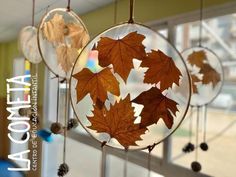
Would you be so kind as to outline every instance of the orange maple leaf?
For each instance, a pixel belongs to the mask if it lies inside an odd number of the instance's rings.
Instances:
[[[144,83],[147,83],[156,84],[160,82],[160,87],[161,91],[162,91],[171,87],[173,83],[179,85],[179,80],[181,75],[182,75],[178,68],[176,66],[174,62],[171,57],[169,57],[159,50],[158,51],[152,50],[151,53],[147,53],[147,57],[142,61],[141,66],[142,67],[148,67],[148,70],[145,72]]]
[[[111,64],[113,65],[114,69],[114,71],[120,75],[125,82],[126,82],[127,79],[131,70],[134,66],[133,65],[133,59],[135,58],[141,60],[145,57],[146,53],[145,52],[145,48],[142,42],[145,38],[145,36],[136,32],[131,32],[121,39],[115,40],[108,37],[101,37],[100,41],[98,43],[97,49],[99,53],[98,60],[99,58],[99,65],[103,67],[105,67]]]
[[[73,64],[78,56],[79,54],[77,49],[73,48],[63,45],[62,45],[56,48],[56,50],[57,58],[58,62],[61,66],[64,71],[66,72],[70,71],[71,67],[72,69]]]
[[[168,98],[162,94],[161,90],[153,86],[150,90],[143,92],[137,97],[131,102],[133,102],[138,104],[142,104],[144,106],[140,115],[141,115],[141,121],[140,126],[142,127],[146,127],[153,124],[158,122],[160,118],[164,121],[165,124],[170,130],[172,127],[174,119],[173,116],[176,116],[176,112],[178,111],[177,105],[178,105],[175,101]]]
[[[78,80],[78,82],[76,87],[77,93],[77,103],[83,99],[89,93],[94,103],[103,103],[106,101],[107,97],[107,92],[109,92],[117,96],[120,96],[119,83],[114,76],[111,71],[110,68],[106,68],[99,72],[100,73],[95,73],[91,72],[88,68],[84,68],[83,70],[72,76]]]
[[[89,36],[83,26],[82,26],[78,24],[73,23],[69,23],[68,25],[67,23],[68,33],[69,38],[70,36],[71,42],[71,46],[78,49],[82,48],[87,44],[89,40]]]
[[[201,67],[200,72],[200,73],[204,74],[203,75],[202,83],[205,84],[207,84],[212,83],[213,87],[213,88],[219,83],[221,79],[220,75],[215,69],[210,66],[212,65],[206,64],[205,64]]]
[[[192,90],[192,92],[197,94],[198,93],[198,89],[196,83],[201,82],[201,81],[196,75],[192,75],[191,73]]]
[[[193,53],[190,54],[187,59],[189,63],[193,66],[193,65],[197,65],[196,66],[201,68],[201,67],[207,59],[207,57],[205,51],[201,50],[196,52],[194,50]]]
[[[135,124],[134,122],[136,118],[134,116],[134,109],[131,105],[130,99],[130,95],[128,95],[124,100],[120,100],[119,104],[117,102],[113,105],[111,105],[110,110],[105,109],[103,111],[95,107],[94,111],[93,112],[94,116],[88,118],[92,125],[87,127],[91,129],[95,130],[99,133],[108,133],[110,136],[110,138],[115,138],[120,144],[126,148],[130,146],[137,146],[136,141],[141,140],[142,140],[140,136],[145,133],[145,132],[148,129],[144,128],[140,128],[139,124]]]
[[[66,26],[64,21],[63,16],[56,13],[54,15],[52,19],[44,23],[42,27],[43,36],[50,42],[64,42],[64,31]]]

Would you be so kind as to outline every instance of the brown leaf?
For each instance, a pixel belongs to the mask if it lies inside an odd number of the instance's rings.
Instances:
[[[162,94],[161,90],[155,87],[152,87],[151,89],[142,93],[131,102],[133,102],[138,104],[142,104],[144,107],[140,115],[141,115],[141,122],[140,126],[142,127],[146,127],[153,124],[158,122],[160,118],[164,120],[165,125],[170,129],[172,128],[173,122],[173,115],[176,116],[176,112],[178,111],[177,107],[177,103],[175,101],[168,98]]]
[[[195,52],[194,50],[193,53],[190,54],[187,59],[189,63],[193,66],[193,65],[197,65],[196,66],[201,68],[201,67],[204,63],[206,61],[207,57],[204,51],[202,50]]]
[[[191,73],[192,87],[193,94],[194,93],[198,94],[196,93],[198,93],[198,89],[196,83],[201,82],[201,81],[196,75],[192,75]]]
[[[98,43],[97,49],[99,53],[99,65],[103,67],[105,67],[111,64],[113,65],[114,69],[114,71],[120,75],[125,82],[126,82],[130,72],[133,67],[133,59],[135,58],[141,60],[143,59],[146,54],[145,52],[145,48],[142,42],[145,38],[145,36],[137,33],[138,32],[131,32],[121,39],[115,40],[108,37],[101,37],[100,41]]]
[[[111,138],[115,138],[120,144],[126,148],[130,146],[137,146],[136,141],[141,140],[142,140],[140,136],[145,133],[146,129],[147,128],[140,128],[139,124],[135,124],[134,122],[136,118],[134,116],[134,109],[131,105],[130,99],[130,95],[128,95],[124,100],[120,100],[120,102],[119,103],[115,103],[115,105],[111,105],[110,110],[105,109],[105,113],[99,109],[95,107],[94,111],[93,112],[94,116],[90,117],[88,117],[88,119],[91,123],[92,124],[88,128],[95,130],[99,133],[107,133],[109,134]]]
[[[107,92],[109,92],[117,96],[120,96],[119,83],[114,76],[111,71],[110,68],[106,68],[101,71],[98,73],[92,73],[88,68],[84,68],[83,70],[72,76],[78,80],[78,82],[76,87],[77,93],[77,103],[80,101],[89,93],[95,105],[98,102],[101,107],[101,102],[103,103],[106,101],[107,97]]]
[[[152,50],[152,52],[151,53],[147,53],[147,57],[142,61],[141,66],[142,67],[148,67],[148,70],[145,72],[144,83],[147,83],[156,84],[160,82],[160,87],[161,91],[162,91],[169,88],[170,87],[172,87],[173,83],[179,85],[179,81],[181,74],[181,73],[177,67],[171,57],[169,57],[159,50],[158,51]]]
[[[212,83],[213,84],[213,88],[220,82],[221,78],[219,73],[213,68],[208,64],[205,64],[201,67],[200,72],[201,74],[202,72],[203,76],[202,82],[203,84],[207,84]]]
[[[50,42],[64,42],[65,23],[62,15],[60,15],[56,13],[51,20],[48,21],[43,24],[42,29],[43,34],[46,39]]]
[[[62,45],[58,47],[57,46],[56,51],[58,62],[61,66],[64,71],[67,72],[72,68],[73,64],[78,56],[79,54],[77,49],[73,48],[63,45]]]
[[[78,24],[71,23],[67,24],[68,31],[68,35],[71,39],[71,46],[78,49],[82,48],[87,44],[89,40],[89,36],[83,26],[82,26]]]

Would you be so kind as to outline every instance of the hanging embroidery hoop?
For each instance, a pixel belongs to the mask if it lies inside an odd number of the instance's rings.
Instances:
[[[19,45],[19,49],[27,60],[34,64],[37,64],[41,62],[42,60],[38,49],[37,38],[37,29],[34,24],[35,8],[35,0],[32,0],[32,22],[31,26],[27,26],[22,29],[19,34],[18,45]]]
[[[218,96],[222,89],[223,83],[224,78],[223,67],[217,54],[210,49],[206,47],[200,46],[196,47],[192,47],[186,49],[181,53],[187,64],[188,69],[190,73],[190,75],[193,73],[198,76],[199,82],[194,83],[194,81],[192,81],[195,86],[192,86],[193,89],[196,85],[197,91],[197,92],[193,90],[192,96],[191,98],[190,105],[195,107],[202,106],[206,105],[212,102]],[[205,53],[206,58],[205,63],[202,67],[199,67],[195,65],[191,65],[188,60],[189,56],[195,52],[196,53],[201,52]],[[205,81],[204,80],[204,74],[200,72],[202,71],[201,70],[206,72],[204,72],[209,78],[205,80],[209,80],[209,84],[203,84],[201,80]],[[209,70],[203,68],[209,67]],[[214,82],[210,82],[211,79]]]
[[[197,107],[206,105],[212,102],[219,94],[222,88],[223,84],[224,77],[223,72],[223,67],[220,61],[220,59],[215,52],[208,48],[202,45],[202,40],[203,6],[203,0],[200,0],[200,6],[199,41],[199,45],[194,47],[188,48],[182,51],[181,53],[183,57],[187,64],[187,67],[190,73],[192,82],[192,89],[193,87],[192,94],[193,94],[191,99],[190,104]],[[209,86],[210,82],[212,85],[212,87]]]
[[[45,64],[49,69],[49,70],[57,76],[63,78],[69,78],[71,70],[72,67],[76,58],[78,57],[79,53],[83,47],[87,44],[88,40],[89,40],[88,31],[86,27],[83,22],[78,15],[70,9],[66,8],[57,8],[52,10],[45,14],[40,23],[37,38],[39,50],[41,56]],[[62,17],[66,25],[65,25],[67,29],[64,29],[64,40],[60,41],[47,40],[47,36],[46,38],[42,30],[44,25],[56,15],[57,14]],[[81,47],[74,47],[72,43],[73,42],[72,37],[71,37],[67,34],[69,30],[69,27],[68,27],[70,23],[72,23],[80,26],[84,33],[84,40],[82,43]],[[57,53],[57,49],[61,47],[66,47],[70,48],[75,49],[77,50],[77,54],[72,54],[76,57],[69,58],[68,56],[61,59],[60,60]],[[73,37],[74,36],[78,36],[80,31],[77,31],[72,29],[72,33],[74,32],[74,33],[78,32],[78,34],[72,34]],[[59,60],[63,62],[68,62],[68,60],[72,60],[71,61],[70,63],[64,63],[65,67],[63,67]],[[53,29],[57,30],[56,28]]]
[[[36,64],[40,63],[42,60],[42,59],[39,53],[37,42],[37,28],[33,26],[25,26],[21,31],[19,35],[19,48],[20,50],[23,54],[25,58],[31,62],[31,63]]]
[[[127,22],[115,26],[108,29],[98,35],[94,38],[84,47],[76,61],[71,73],[70,82],[70,93],[72,105],[76,116],[81,124],[84,128],[90,135],[101,143],[106,142],[106,145],[112,147],[120,149],[124,149],[125,148],[115,140],[109,142],[110,137],[105,134],[96,132],[88,128],[90,124],[86,116],[92,116],[91,112],[93,109],[93,104],[88,94],[82,101],[77,104],[76,93],[76,87],[77,81],[74,77],[75,74],[82,71],[84,68],[88,68],[94,72],[100,72],[103,68],[98,65],[98,60],[95,58],[93,65],[90,65],[90,60],[92,59],[87,57],[87,53],[91,54],[91,52],[94,52],[94,45],[96,45],[100,39],[100,37],[109,37],[113,39],[120,39],[122,38],[131,32],[136,32],[145,36],[146,37],[142,44],[149,45],[153,42],[152,46],[147,47],[147,51],[151,52],[151,48],[156,50],[161,49],[167,53],[166,51],[170,50],[168,54],[172,54],[172,58],[177,58],[174,62],[179,65],[179,68],[186,77],[189,82],[189,84],[183,88],[180,86],[181,88],[185,90],[186,95],[186,99],[184,103],[178,103],[181,104],[180,109],[180,114],[174,118],[175,123],[173,125],[172,129],[168,130],[161,122],[159,122],[153,126],[151,130],[148,130],[152,132],[163,129],[168,132],[160,138],[156,138],[158,134],[152,134],[141,136],[141,137],[145,143],[141,144],[137,142],[138,146],[130,146],[129,150],[147,149],[151,145],[158,144],[171,135],[179,126],[183,120],[187,112],[189,104],[191,94],[191,90],[190,79],[184,62],[181,56],[177,50],[160,34],[141,24],[133,22]],[[140,77],[144,72],[137,74],[139,67],[136,61],[134,64],[134,73],[129,76],[129,78],[134,77],[138,77],[140,82]],[[124,99],[129,92],[122,91],[122,86],[120,86],[121,90],[122,99]],[[115,74],[116,78],[118,79],[119,83],[127,86],[117,74]],[[115,97],[111,95],[107,97],[112,101],[110,103],[114,104]],[[171,90],[174,92],[166,91],[165,94],[170,94],[173,99],[175,91]],[[131,98],[133,99],[139,94],[131,93]],[[161,48],[161,43],[160,41],[164,42],[167,46],[168,50],[163,45]],[[150,89],[151,85],[146,84],[146,90]],[[153,128],[159,124],[163,125],[158,128]],[[132,79],[127,80],[128,85]],[[147,140],[147,138],[152,138],[152,140]],[[132,83],[137,86],[140,84]],[[183,99],[178,98],[179,102]],[[174,89],[177,89],[177,86],[174,86]],[[177,97],[181,95],[175,95]],[[136,109],[138,109],[137,106],[136,104]]]

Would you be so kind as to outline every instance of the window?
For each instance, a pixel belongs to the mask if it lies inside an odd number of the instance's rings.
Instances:
[[[216,177],[227,176],[234,176],[236,172],[235,167],[236,159],[232,157],[236,152],[235,132],[236,124],[236,91],[235,93],[236,85],[236,47],[236,15],[234,14],[207,19],[203,21],[202,44],[215,52],[220,57],[224,70],[225,82],[221,92],[218,96],[209,106],[208,111],[207,134],[207,140],[209,147],[209,151],[204,152],[199,149],[199,161],[202,165],[202,172]],[[182,148],[189,140],[189,117],[187,116],[184,122],[178,130],[174,133],[172,146],[173,156],[172,155],[173,162],[182,166],[189,168],[192,161],[196,160],[194,152],[187,154],[182,153]],[[181,51],[192,46],[197,46],[199,37],[199,21],[182,24],[176,26],[176,46]],[[193,130],[192,139],[194,144],[196,134],[194,128]],[[195,120],[196,115],[193,112],[193,127],[196,125]],[[201,127],[201,131],[199,134],[201,144],[203,128]]]

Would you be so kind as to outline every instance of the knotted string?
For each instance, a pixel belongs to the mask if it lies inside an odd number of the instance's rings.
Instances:
[[[69,0],[68,0],[67,11],[70,11],[71,10],[70,5],[71,1]]]

